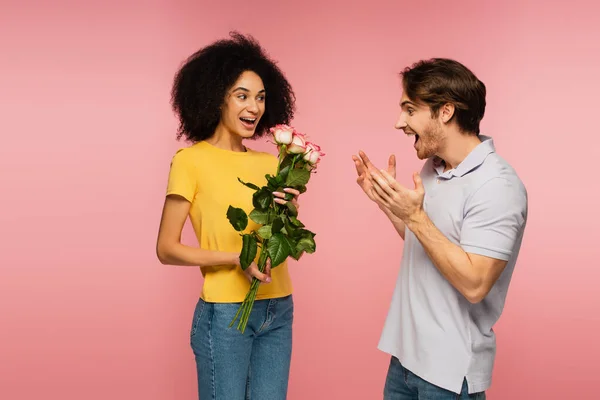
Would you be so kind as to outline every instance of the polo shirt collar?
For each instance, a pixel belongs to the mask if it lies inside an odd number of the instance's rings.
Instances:
[[[454,169],[444,172],[444,166],[443,162],[436,162],[434,159],[434,168],[440,176],[450,179],[452,176],[461,177],[481,165],[487,157],[490,154],[495,152],[495,148],[492,137],[481,135],[479,136],[481,143],[475,147],[461,163]]]

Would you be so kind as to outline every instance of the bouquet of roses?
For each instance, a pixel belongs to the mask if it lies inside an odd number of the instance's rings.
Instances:
[[[278,125],[270,129],[279,152],[277,172],[275,175],[266,174],[267,185],[260,187],[250,182],[245,182],[238,178],[241,183],[255,191],[252,198],[254,208],[248,216],[242,209],[229,206],[226,217],[236,231],[241,232],[247,228],[248,217],[262,227],[247,233],[239,233],[242,237],[242,248],[240,254],[240,263],[243,270],[247,269],[255,259],[260,249],[257,265],[260,271],[264,272],[267,261],[271,259],[271,268],[275,268],[291,256],[297,260],[305,253],[314,253],[316,249],[315,236],[298,218],[298,212],[293,203],[288,201],[283,205],[276,202],[273,192],[280,191],[284,188],[292,188],[304,193],[312,173],[314,173],[321,158],[325,155],[316,144],[307,141],[305,135],[298,132],[292,127],[285,125]],[[255,300],[260,281],[253,277],[248,293],[231,323],[230,328],[240,316],[237,329],[243,333]],[[286,200],[291,200],[292,195],[287,193]]]

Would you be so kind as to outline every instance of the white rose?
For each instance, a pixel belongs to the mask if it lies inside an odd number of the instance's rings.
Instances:
[[[304,134],[294,132],[291,144],[289,145],[287,149],[288,153],[295,154],[301,154],[305,153],[306,149],[306,143]]]
[[[289,145],[292,141],[294,129],[286,125],[278,125],[271,129],[274,139],[277,144],[284,145]]]
[[[325,155],[325,154],[321,152],[320,146],[310,142],[306,142],[306,151],[303,156],[304,160],[313,165],[317,164],[320,161],[321,157]]]

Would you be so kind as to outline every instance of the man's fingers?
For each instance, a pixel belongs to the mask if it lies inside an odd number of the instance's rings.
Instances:
[[[373,191],[375,195],[383,200],[387,203],[389,200],[390,195],[388,194],[386,189],[385,186],[386,186],[390,187],[384,182],[383,182],[379,179],[375,179],[373,185]]]
[[[417,172],[416,171],[413,175],[413,179],[415,184],[415,189],[417,192],[424,193],[424,187],[422,183],[422,180],[419,173]]]
[[[356,170],[358,175],[360,175],[364,172],[365,168],[364,164],[363,164],[362,160],[357,157],[353,155],[352,158],[355,164]]]
[[[396,194],[396,181],[384,170],[380,171],[380,176],[373,177],[373,185],[376,190],[378,190],[378,193],[385,193],[381,195],[390,201]]]
[[[388,172],[391,176],[395,178],[396,176],[396,159],[394,154],[390,155],[388,162]]]
[[[368,168],[369,164],[373,165],[372,164],[370,160],[367,156],[365,152],[361,150],[359,151],[359,155],[364,163]]]
[[[363,151],[359,151],[359,154],[365,166],[369,173],[374,174],[381,177],[381,173],[379,171],[366,155]]]
[[[389,186],[395,193],[405,193],[409,190],[408,189],[395,180],[393,176],[386,171],[382,170],[381,172],[385,179],[386,179]]]
[[[399,185],[392,175],[387,171],[383,170],[379,171],[381,172],[382,177],[389,186],[394,189],[397,190]]]
[[[391,154],[388,161],[390,167],[396,167],[396,159],[394,154]]]
[[[376,185],[375,184],[371,190],[371,194],[373,198],[373,202],[374,201],[380,205],[385,206],[387,207],[389,203],[387,195],[383,192],[383,190]]]

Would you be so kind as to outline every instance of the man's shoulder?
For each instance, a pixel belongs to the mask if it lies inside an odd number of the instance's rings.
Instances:
[[[484,162],[478,170],[479,174],[479,184],[482,185],[494,180],[505,181],[513,185],[518,189],[526,192],[525,184],[524,183],[514,167],[504,158],[495,152],[489,154]]]
[[[504,210],[509,208],[526,214],[528,206],[528,195],[526,187],[513,166],[502,157],[495,152],[489,154],[484,163],[474,172],[469,189],[466,194],[466,204],[487,204],[491,209],[495,207]]]

